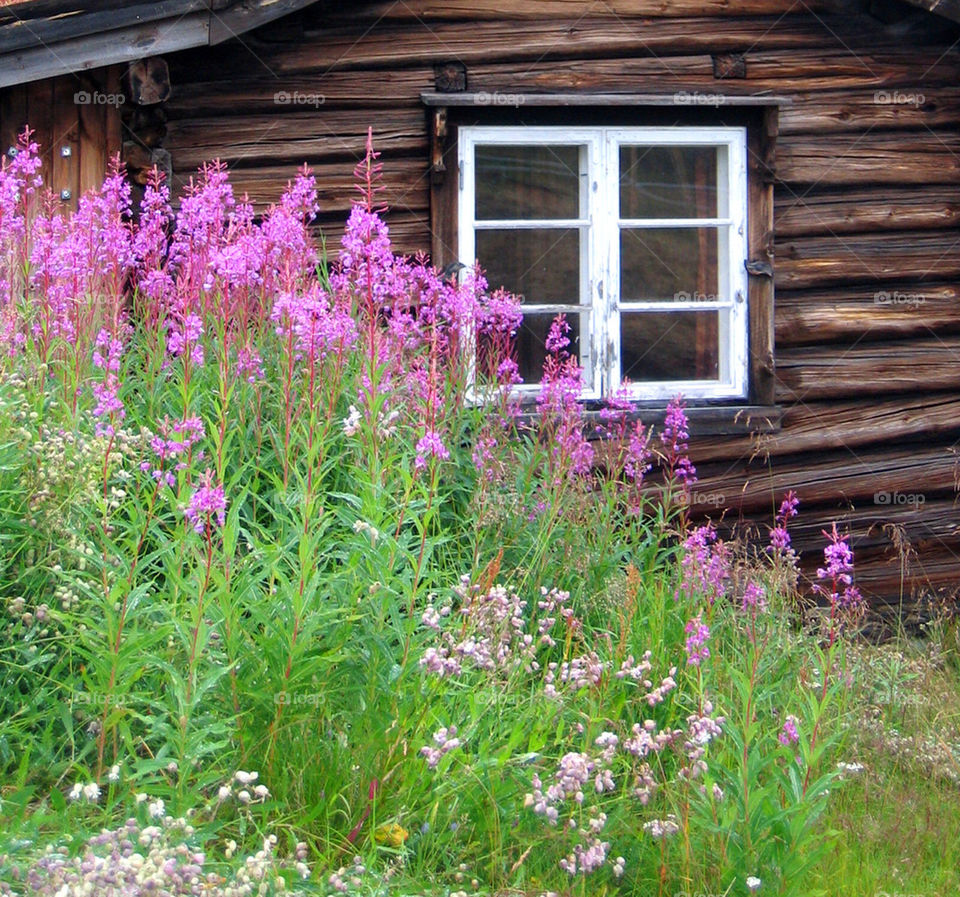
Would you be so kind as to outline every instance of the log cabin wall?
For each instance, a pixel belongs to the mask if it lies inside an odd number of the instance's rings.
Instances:
[[[262,208],[276,199],[295,167],[306,161],[316,170],[327,245],[335,246],[354,194],[351,176],[370,124],[382,157],[391,231],[397,250],[411,253],[431,247],[429,118],[419,95],[436,87],[437,68],[452,62],[465,67],[469,90],[494,95],[565,91],[743,95],[776,94],[792,101],[780,110],[775,166],[776,399],[784,411],[779,432],[694,438],[692,448],[707,512],[722,495],[726,522],[754,523],[763,534],[784,491],[795,487],[803,503],[793,529],[807,572],[822,562],[820,531],[835,519],[854,535],[859,582],[878,610],[895,613],[925,590],[953,596],[960,572],[955,446],[960,428],[960,60],[957,25],[893,0],[862,2],[770,0],[379,0],[358,3],[322,2],[220,46],[168,54],[173,93],[166,106],[175,186],[181,186],[200,163],[218,156],[229,164],[234,185]]]

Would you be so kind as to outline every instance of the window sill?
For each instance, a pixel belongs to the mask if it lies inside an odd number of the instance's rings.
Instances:
[[[777,405],[701,405],[684,408],[688,420],[690,437],[727,436],[742,436],[754,434],[766,434],[780,432],[782,419],[782,408]],[[662,403],[647,405],[636,405],[636,410],[627,416],[630,421],[640,420],[645,426],[662,427],[666,414],[666,406]],[[583,420],[589,425],[602,423],[599,403],[587,402],[583,414]],[[534,424],[539,416],[533,404],[524,403],[520,422]]]

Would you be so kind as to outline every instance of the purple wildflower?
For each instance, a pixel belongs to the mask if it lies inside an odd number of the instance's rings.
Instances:
[[[819,582],[815,584],[814,589],[829,600],[832,609],[839,609],[854,614],[861,612],[864,606],[864,600],[859,590],[853,583],[853,552],[845,538],[840,538],[835,521],[831,532],[823,531],[823,535],[830,541],[824,550],[825,567],[818,568],[817,575]]]
[[[764,587],[760,584],[754,581],[750,581],[745,587],[742,599],[741,607],[744,612],[751,611],[755,613],[764,611],[767,606],[767,600]]]
[[[186,517],[196,532],[201,533],[210,525],[215,517],[218,525],[223,526],[225,522],[225,512],[227,503],[222,485],[214,486],[212,479],[213,475],[212,471],[207,470],[195,490],[185,511]]]
[[[730,556],[728,546],[721,540],[717,540],[716,531],[712,524],[708,523],[692,530],[683,543],[684,551],[680,561],[681,579],[675,594],[675,600],[679,600],[681,596],[691,599],[705,598],[711,606],[724,593],[730,570]]]
[[[203,322],[197,314],[187,314],[179,328],[173,320],[167,324],[170,330],[167,345],[168,350],[173,357],[189,356],[191,362],[198,367],[204,364],[204,348],[200,339],[204,332]]]
[[[710,637],[710,628],[702,619],[702,613],[698,613],[696,617],[689,620],[684,628],[687,637],[684,649],[687,656],[687,664],[697,666],[711,655],[706,643]]]
[[[799,741],[799,733],[797,727],[798,720],[796,716],[788,715],[785,720],[781,731],[777,739],[785,746],[796,745]]]
[[[789,520],[797,515],[797,508],[799,504],[799,499],[793,490],[789,490],[785,496],[776,515],[775,524],[770,530],[769,546],[772,551],[779,554],[785,554],[792,552],[791,539],[787,527]]]
[[[91,389],[98,402],[93,412],[95,417],[108,419],[111,423],[97,423],[97,435],[114,436],[114,423],[125,418],[125,408],[118,394],[120,385],[118,376],[123,346],[120,340],[113,336],[106,330],[102,328],[97,337],[93,354],[94,366],[104,371],[104,380],[93,383]]]
[[[427,464],[427,459],[432,456],[440,460],[446,460],[450,458],[450,453],[437,432],[428,430],[417,443],[415,465],[417,470],[423,469]]]
[[[661,436],[661,440],[665,447],[669,478],[680,483],[681,488],[685,489],[697,482],[696,470],[688,456],[688,422],[684,409],[683,396],[678,396],[668,404],[664,426]]]

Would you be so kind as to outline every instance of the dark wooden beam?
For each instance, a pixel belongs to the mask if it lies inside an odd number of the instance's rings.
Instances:
[[[44,45],[50,45],[72,39],[128,27],[137,26],[207,10],[208,6],[206,0],[162,0],[160,2],[127,4],[101,10],[77,12],[66,15],[60,12],[45,16],[17,17],[0,17],[0,53]]]
[[[220,12],[213,12],[211,16],[209,42],[211,46],[238,36],[250,30],[311,5],[316,0],[244,0]]]
[[[960,24],[960,0],[906,0],[912,5],[937,14]]]
[[[209,31],[209,13],[198,12],[184,16],[171,22],[165,21],[115,30],[73,39],[53,45],[33,47],[3,56],[0,65],[0,87],[33,81],[43,78],[72,73],[207,44]]]

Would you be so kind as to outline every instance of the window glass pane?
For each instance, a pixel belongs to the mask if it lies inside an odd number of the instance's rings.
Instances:
[[[621,232],[620,270],[621,276],[621,301],[625,302],[646,300],[669,301],[715,301],[722,298],[718,284],[718,228],[623,228]]]
[[[727,213],[718,206],[717,165],[719,147],[620,146],[620,218],[690,218],[719,217]]]
[[[542,378],[543,364],[546,356],[545,343],[551,325],[556,316],[552,313],[525,313],[522,324],[517,336],[517,356],[520,374],[525,384],[538,384]],[[570,327],[568,352],[576,358],[580,358],[581,315],[567,312],[566,319]]]
[[[575,219],[580,217],[580,147],[559,145],[514,146],[506,145],[478,145],[475,149],[476,219],[481,220],[520,219]]]
[[[635,382],[674,380],[711,380],[719,378],[719,311],[685,311],[677,312],[625,313],[621,315],[621,376]]]
[[[476,231],[476,250],[479,263],[484,269],[491,288],[501,287],[520,295],[527,304],[580,304],[580,229],[481,229]]]

